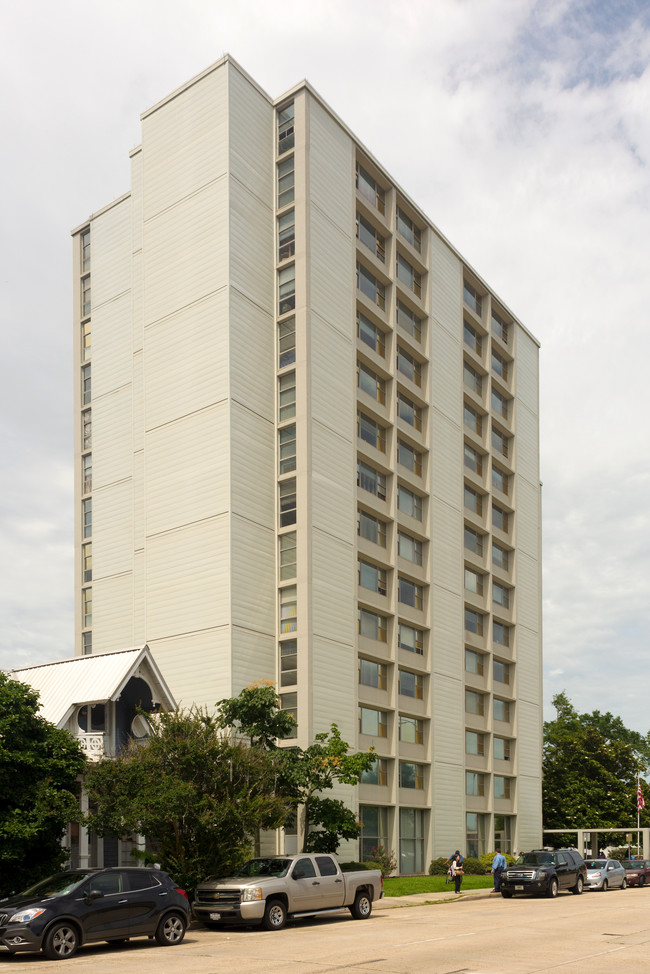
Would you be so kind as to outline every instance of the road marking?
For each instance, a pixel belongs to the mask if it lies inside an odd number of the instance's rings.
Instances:
[[[452,939],[458,939],[464,937],[476,936],[472,931],[471,933],[464,933],[451,936],[433,938],[429,938],[421,940],[400,943],[392,945],[395,948],[419,944],[424,943],[437,942]]]

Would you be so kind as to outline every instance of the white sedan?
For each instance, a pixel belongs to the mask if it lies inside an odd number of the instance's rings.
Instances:
[[[604,859],[585,860],[586,872],[586,880],[585,885],[586,889],[606,891],[610,888],[626,889],[627,883],[626,872],[620,861]]]

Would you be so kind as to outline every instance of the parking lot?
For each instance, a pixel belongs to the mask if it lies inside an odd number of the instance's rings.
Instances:
[[[198,926],[191,926],[181,946],[159,948],[142,939],[118,948],[102,944],[84,948],[70,961],[50,962],[29,953],[12,957],[0,952],[0,969],[37,974],[69,969],[78,974],[114,974],[219,974],[226,971],[235,974],[330,974],[349,971],[358,974],[528,974],[556,971],[566,974],[597,974],[614,971],[645,974],[650,964],[650,888],[584,893],[581,897],[563,893],[555,900],[518,897],[508,901],[488,892],[452,898],[442,895],[429,905],[383,901],[368,921],[356,921],[347,916],[293,922],[280,932],[240,929],[210,931]]]

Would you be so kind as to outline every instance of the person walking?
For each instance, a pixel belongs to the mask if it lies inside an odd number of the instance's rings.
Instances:
[[[506,869],[507,863],[505,856],[501,853],[499,848],[497,848],[495,854],[492,864],[491,870],[494,878],[494,887],[493,892],[497,893],[500,892],[500,881],[502,872]]]
[[[452,877],[454,881],[454,893],[459,895],[463,876],[464,875],[462,863],[462,858],[458,850],[453,856],[451,860],[451,867]]]

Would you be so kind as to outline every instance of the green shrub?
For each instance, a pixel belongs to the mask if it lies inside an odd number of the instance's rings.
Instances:
[[[444,857],[439,857],[431,861],[428,871],[429,875],[440,876],[445,876],[449,866],[449,861]]]
[[[485,875],[486,870],[481,860],[474,857],[465,857],[463,861],[463,870],[465,875]],[[487,872],[491,871],[488,868]]]
[[[394,851],[389,852],[381,845],[371,849],[372,856],[371,861],[375,867],[380,869],[383,877],[389,876],[397,867],[397,862]]]

